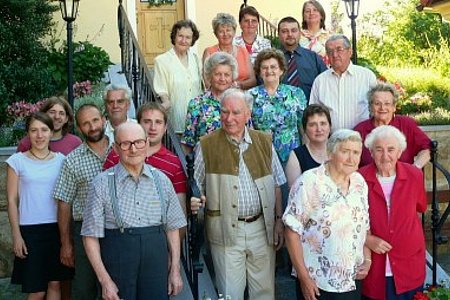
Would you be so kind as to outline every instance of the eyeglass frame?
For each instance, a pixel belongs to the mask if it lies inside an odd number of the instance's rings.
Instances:
[[[350,49],[350,47],[341,47],[339,46],[334,49],[326,49],[326,54],[330,56],[334,55],[334,53],[337,53],[339,55],[343,53],[345,51]]]
[[[127,151],[130,150],[133,145],[134,145],[135,148],[139,150],[145,148],[147,143],[147,139],[136,139],[138,140],[130,141],[123,141],[119,143],[117,142],[114,143],[123,151]],[[143,143],[142,146],[138,146],[137,142],[138,143],[142,143],[141,142]],[[128,146],[127,148],[123,148],[124,144],[125,145],[128,144]]]

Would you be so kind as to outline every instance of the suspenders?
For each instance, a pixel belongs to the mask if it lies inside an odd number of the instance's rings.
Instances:
[[[112,207],[113,212],[115,220],[122,234],[124,231],[124,224],[122,219],[120,215],[120,212],[118,204],[117,189],[116,184],[115,174],[114,169],[117,167],[112,167],[108,172],[108,186]],[[165,226],[167,222],[167,206],[166,195],[162,192],[162,188],[160,176],[159,172],[155,172],[155,168],[144,164],[144,168],[147,167],[149,168],[151,173],[157,190],[157,194],[160,200],[161,208],[161,223]]]

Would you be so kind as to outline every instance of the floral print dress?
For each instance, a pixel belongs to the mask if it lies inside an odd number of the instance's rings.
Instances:
[[[354,279],[358,268],[364,261],[363,248],[368,230],[370,230],[368,208],[368,187],[360,173],[354,172],[350,177],[350,184],[348,193],[343,195],[328,173],[324,165],[304,172],[297,180],[291,190],[287,207],[283,217],[283,221],[287,227],[300,235],[304,258],[304,262],[310,276],[320,289],[330,292],[342,293],[357,289]]]
[[[272,134],[273,143],[281,162],[284,163],[288,160],[290,152],[301,145],[300,129],[302,125],[302,120],[303,112],[307,104],[306,98],[301,88],[296,87],[284,84],[280,84],[277,89],[274,95],[270,96],[263,85],[250,89],[249,93],[253,96],[254,100],[252,114],[252,120],[254,129],[264,131]]]
[[[220,101],[214,97],[214,96],[209,90],[203,94],[189,101],[187,110],[185,131],[180,142],[194,148],[201,136],[202,136],[210,133],[216,129],[221,127],[220,116]]]

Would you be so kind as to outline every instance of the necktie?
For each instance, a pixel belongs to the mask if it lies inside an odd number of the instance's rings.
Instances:
[[[289,85],[296,86],[298,87],[300,84],[300,77],[297,69],[297,65],[295,57],[294,52],[288,52],[290,56],[288,64],[287,77],[287,82]]]

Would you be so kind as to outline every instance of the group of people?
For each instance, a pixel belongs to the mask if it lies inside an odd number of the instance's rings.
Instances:
[[[259,14],[253,6],[241,7],[238,20],[243,34],[236,36],[237,24],[233,16],[220,12],[211,23],[218,43],[205,49],[202,60],[190,49],[199,38],[199,31],[191,20],[175,22],[171,32],[172,49],[155,58],[154,87],[162,102],[139,106],[136,120],[127,117],[131,94],[129,87],[108,85],[104,94],[106,118],[94,104],[83,104],[74,114],[65,99],[53,97],[26,122],[27,135],[7,162],[7,195],[15,258],[12,282],[19,284],[30,299],[114,299],[165,299],[182,291],[180,248],[186,225],[186,178],[179,158],[161,144],[169,122],[178,135],[186,153],[195,152],[194,176],[201,191],[202,197],[189,199],[191,213],[204,211],[206,236],[213,263],[217,291],[234,299],[275,299],[275,252],[285,246],[289,253],[298,299],[410,299],[423,285],[425,274],[425,248],[423,232],[418,214],[427,210],[422,168],[430,159],[430,140],[409,117],[395,115],[397,92],[391,84],[377,82],[371,70],[351,64],[352,49],[347,36],[330,34],[325,28],[325,12],[317,0],[307,0],[303,6],[301,25],[294,17],[285,17],[277,23],[281,49],[271,48],[270,41],[258,35]],[[69,133],[73,120],[84,141]]]

